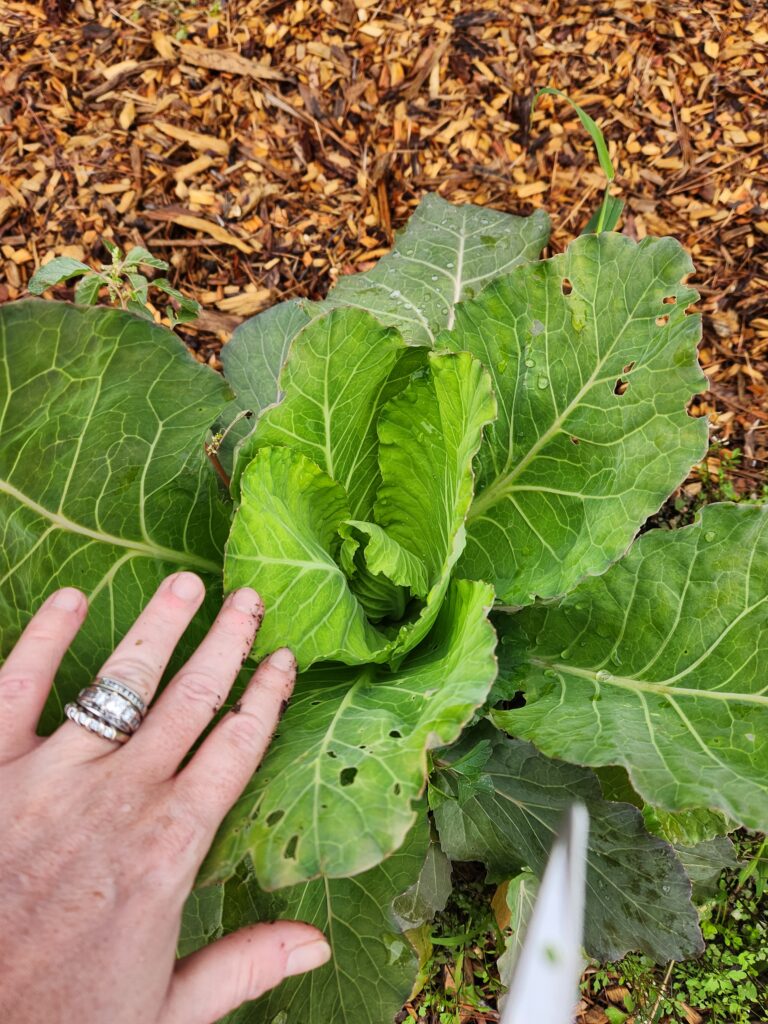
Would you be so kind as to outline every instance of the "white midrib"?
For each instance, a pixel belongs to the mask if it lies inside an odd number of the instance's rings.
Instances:
[[[167,561],[207,571],[218,573],[221,568],[219,564],[186,551],[180,551],[151,543],[123,538],[103,531],[95,530],[74,521],[59,512],[53,512],[38,503],[5,480],[0,480],[0,494],[6,494],[36,514],[47,520],[54,528],[77,535],[86,537],[98,542],[129,550],[137,555],[142,555],[149,558]]]
[[[531,664],[560,673],[585,679],[593,683],[598,687],[607,686],[616,687],[634,692],[647,692],[663,697],[686,697],[728,703],[747,703],[768,707],[768,695],[761,693],[728,692],[676,686],[670,685],[670,681],[656,682],[611,674],[607,677],[599,676],[597,671],[533,658]]]
[[[456,307],[461,298],[463,265],[466,239],[465,230],[465,225],[463,225],[459,240],[460,243],[457,251],[456,272],[454,279],[454,288],[453,301],[449,310],[448,321],[446,326],[448,330],[452,329],[454,324]]]

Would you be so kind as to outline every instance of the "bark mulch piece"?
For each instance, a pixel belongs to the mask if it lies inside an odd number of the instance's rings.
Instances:
[[[627,200],[623,230],[632,236],[673,234],[692,252],[706,325],[702,357],[712,389],[693,404],[697,413],[709,416],[722,450],[712,453],[706,471],[718,477],[725,462],[740,493],[762,494],[768,455],[768,12],[761,0],[567,2],[434,0],[416,5],[388,0],[214,0],[207,5],[119,0],[108,6],[86,0],[4,1],[0,25],[0,302],[18,298],[39,261],[61,253],[96,262],[107,258],[99,238],[144,245],[171,262],[171,282],[204,304],[204,317],[182,333],[199,358],[217,367],[219,347],[239,321],[288,296],[322,296],[337,276],[367,268],[391,246],[392,235],[426,191],[524,214],[541,205],[553,216],[552,250],[561,249],[582,228],[599,199],[603,181],[588,141],[569,107],[547,97],[529,119],[533,92],[544,84],[563,88],[596,117],[608,138],[618,171],[615,190]],[[703,482],[691,479],[687,496],[692,499]]]

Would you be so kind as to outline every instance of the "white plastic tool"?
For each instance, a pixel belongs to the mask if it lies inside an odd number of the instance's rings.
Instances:
[[[582,949],[589,816],[584,805],[574,805],[569,811],[552,848],[537,899],[515,967],[501,1017],[501,1024],[572,1024],[578,1001],[578,984],[583,965]]]

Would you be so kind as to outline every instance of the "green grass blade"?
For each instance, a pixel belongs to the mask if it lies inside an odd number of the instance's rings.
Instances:
[[[576,112],[582,124],[589,134],[594,142],[600,165],[608,180],[612,181],[616,175],[603,134],[601,130],[589,114],[562,91],[552,87],[543,87],[535,95],[532,112],[540,96],[545,95],[554,95],[566,100]]]

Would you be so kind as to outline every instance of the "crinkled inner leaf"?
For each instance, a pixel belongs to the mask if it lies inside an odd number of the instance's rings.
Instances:
[[[457,785],[449,768],[439,771],[433,785],[444,794],[453,791],[455,800],[442,799],[433,807],[442,847],[452,860],[483,860],[493,880],[504,880],[525,865],[542,875],[548,852],[566,808],[575,800],[584,803],[590,814],[585,921],[585,946],[598,959],[615,960],[636,948],[662,961],[697,955],[703,948],[696,910],[690,901],[690,884],[672,846],[646,832],[640,811],[632,805],[603,801],[598,780],[592,771],[545,758],[529,743],[511,740],[484,724],[463,739],[460,747],[445,754],[447,762],[482,736],[494,736],[493,751],[484,769],[493,789],[479,788],[474,797],[459,802]]]
[[[621,764],[628,770],[635,790],[650,804],[673,811],[708,806],[749,827],[764,831],[768,825],[768,699],[764,666],[768,661],[768,507],[718,504],[706,507],[693,525],[674,531],[656,529],[640,537],[626,557],[602,577],[586,581],[557,606],[527,608],[502,623],[511,684],[525,691],[525,708],[493,713],[496,722],[511,733],[531,740],[547,754],[589,765]]]
[[[404,373],[394,374],[395,366],[406,345],[396,330],[382,327],[368,314],[352,309],[339,309],[313,321],[299,333],[292,345],[289,357],[280,375],[280,386],[284,394],[280,403],[264,410],[251,435],[239,446],[236,475],[242,471],[259,448],[270,446],[287,446],[311,459],[345,490],[352,518],[367,518],[371,511],[378,481],[376,421],[382,405],[406,384],[413,365],[408,362]],[[408,359],[419,359],[419,353],[413,353]]]
[[[350,516],[344,490],[304,455],[287,448],[262,448],[248,466],[241,480],[241,502],[234,518],[227,547],[225,567],[225,587],[228,591],[245,585],[256,588],[264,600],[266,612],[253,651],[257,658],[282,646],[291,646],[301,670],[318,660],[337,660],[349,664],[361,664],[386,658],[387,640],[371,626],[335,559],[340,544],[339,527]]]
[[[496,407],[488,376],[480,363],[466,354],[429,354],[430,375],[418,378],[386,406],[379,420],[381,482],[374,512],[377,522],[405,548],[418,553],[425,563],[430,590],[425,605],[415,622],[404,625],[394,646],[394,659],[401,657],[425,637],[440,607],[453,569],[465,543],[464,521],[472,499],[474,477],[471,463],[481,444],[483,428],[495,417]]]
[[[495,635],[485,615],[493,596],[488,585],[454,580],[429,637],[396,672],[370,665],[354,669],[331,665],[319,666],[300,676],[294,697],[263,765],[224,822],[203,870],[206,880],[229,877],[244,857],[251,857],[261,886],[274,889],[322,874],[337,877],[366,870],[396,849],[414,822],[413,804],[425,785],[428,749],[454,741],[477,707],[483,704],[495,676]]]
[[[63,663],[43,722],[47,729],[61,721],[63,705],[98,669],[166,574],[184,568],[202,573],[211,590],[209,602],[177,652],[181,658],[212,618],[229,515],[202,449],[206,430],[229,396],[227,386],[214,372],[194,361],[173,333],[122,311],[32,300],[0,306],[0,358],[4,383],[0,425],[0,523],[0,653],[7,654],[35,608],[54,588],[77,585],[90,597],[90,613]]]
[[[453,332],[441,335],[440,342],[481,358],[492,375],[500,414],[479,456],[476,495],[468,520],[468,541],[459,571],[494,583],[500,600],[515,606],[568,592],[584,575],[601,573],[624,552],[636,532],[706,451],[707,421],[688,417],[685,404],[706,383],[695,358],[701,317],[685,313],[698,294],[680,281],[693,270],[690,258],[673,238],[649,239],[639,244],[613,232],[578,237],[563,254],[524,267],[490,285],[477,300],[459,305]]]

